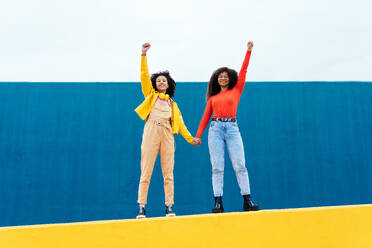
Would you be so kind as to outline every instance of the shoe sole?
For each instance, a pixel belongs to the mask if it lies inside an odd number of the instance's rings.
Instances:
[[[143,219],[147,217],[144,215],[139,215],[135,218],[138,219]]]
[[[173,217],[177,215],[173,213],[174,214],[166,214],[166,217]]]

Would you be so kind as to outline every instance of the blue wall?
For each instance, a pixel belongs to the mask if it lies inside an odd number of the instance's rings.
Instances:
[[[135,218],[137,207],[137,190],[140,173],[140,147],[144,122],[132,111],[143,99],[139,83],[0,83],[0,226],[127,218]],[[264,209],[372,203],[372,189],[370,185],[372,174],[372,84],[360,82],[248,82],[244,91],[238,111],[238,120],[244,143],[253,199]],[[209,213],[213,202],[210,167],[206,130],[202,138],[203,144],[195,149],[180,136],[176,137],[175,178],[175,210],[178,215]],[[205,83],[178,83],[175,99],[180,107],[189,130],[194,134],[204,110]],[[149,203],[147,209],[149,216],[164,216],[164,197],[160,166],[157,160],[149,191]],[[231,163],[226,158],[224,206],[227,211],[241,211],[242,201]]]

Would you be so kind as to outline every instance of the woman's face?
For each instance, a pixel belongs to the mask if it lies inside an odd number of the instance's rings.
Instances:
[[[168,83],[167,78],[164,76],[161,75],[156,78],[156,83],[157,91],[159,91],[161,93],[166,93],[167,90],[169,86]]]
[[[218,83],[220,86],[220,87],[224,88],[228,86],[229,84],[229,80],[228,73],[226,72],[221,72],[218,76]]]

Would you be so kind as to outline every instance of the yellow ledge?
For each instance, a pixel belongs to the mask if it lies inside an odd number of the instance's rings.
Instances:
[[[256,247],[283,247],[310,248],[328,247],[368,248],[372,247],[372,205],[356,205],[352,206],[326,207],[280,210],[267,210],[255,212],[215,214],[194,215],[190,216],[151,218],[140,220],[129,220],[101,221],[78,223],[9,227],[0,228],[0,248],[58,248],[107,247],[111,248],[138,247],[176,247],[189,247],[193,248],[202,247]]]

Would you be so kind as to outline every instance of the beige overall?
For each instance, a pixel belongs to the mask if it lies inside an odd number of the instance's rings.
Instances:
[[[141,174],[138,193],[138,203],[141,205],[146,205],[148,189],[153,171],[155,161],[159,152],[160,152],[161,164],[164,181],[165,203],[167,205],[174,205],[174,186],[173,179],[174,157],[175,148],[174,145],[174,138],[170,121],[172,111],[171,107],[167,102],[158,98],[153,107],[145,124],[141,148]]]

